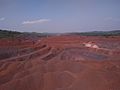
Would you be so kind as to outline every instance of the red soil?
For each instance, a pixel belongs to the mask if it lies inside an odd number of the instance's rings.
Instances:
[[[99,37],[101,36],[97,37],[89,36],[91,37],[83,36],[56,36],[52,37],[44,38],[39,42],[39,41],[33,44],[32,41],[28,41],[32,43],[26,43],[26,41],[21,41],[23,44],[16,43],[18,41],[10,41],[15,43],[13,44],[11,42],[10,46],[19,48],[19,51],[13,56],[8,57],[10,58],[1,59],[0,62],[0,90],[120,90],[120,37]],[[89,42],[87,41],[91,41],[99,45],[100,49],[98,49],[88,48],[83,45],[84,42]],[[6,42],[7,40],[3,41],[0,41],[1,48],[6,48],[10,48],[8,42]],[[25,47],[21,47],[25,45],[27,46]]]

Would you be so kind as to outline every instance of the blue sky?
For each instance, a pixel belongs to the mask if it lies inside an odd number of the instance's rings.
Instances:
[[[103,31],[116,30],[120,29],[120,0],[0,0],[0,28],[3,29],[7,29],[19,31],[32,32],[74,32],[93,31]]]

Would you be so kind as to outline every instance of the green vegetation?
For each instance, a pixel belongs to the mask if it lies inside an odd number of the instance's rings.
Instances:
[[[22,34],[20,32],[14,31],[2,30],[0,30],[0,38],[12,38],[17,37],[15,36]]]
[[[30,38],[28,39],[32,38],[30,39],[41,37],[46,37],[50,36],[59,35],[59,33],[43,33],[29,32],[22,32],[12,31],[4,30],[0,30],[0,38],[14,38],[18,37],[22,38],[20,37],[26,38]],[[86,32],[77,32],[67,33],[64,35],[74,35],[89,36],[107,36],[105,37],[110,36],[120,36],[120,30],[115,30],[113,31],[100,31]],[[61,33],[60,35],[62,35]]]
[[[51,36],[54,34],[48,33],[44,33],[30,32],[20,32],[7,30],[0,30],[0,38],[20,38],[33,39],[40,37],[46,37]]]
[[[116,30],[114,31],[97,31],[89,32],[85,32],[79,33],[77,32],[73,33],[75,32],[72,33],[68,33],[72,35],[76,35],[89,36],[120,36],[120,30]]]

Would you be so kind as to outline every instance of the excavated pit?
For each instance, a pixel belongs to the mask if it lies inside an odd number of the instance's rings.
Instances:
[[[63,51],[60,56],[61,58],[61,60],[107,60],[108,57],[106,55],[102,55],[102,54],[90,51],[86,49],[76,48],[70,48],[63,50]]]
[[[12,53],[18,49],[19,49],[19,53],[18,51],[19,56],[15,55],[11,56],[10,54],[10,58],[0,60],[0,90],[120,90],[120,62],[119,57],[120,59],[119,44],[120,38],[118,37],[113,38],[95,37],[89,37],[63,36],[59,36],[57,37],[48,37],[41,40],[40,42],[35,42],[38,44],[32,45],[27,45],[30,43],[27,43],[23,40],[27,46],[25,47],[21,43],[20,48],[18,46],[14,45],[11,43],[13,47],[16,47],[14,50],[12,47],[9,51]],[[92,48],[88,48],[84,46],[83,45],[84,42],[88,42],[91,41],[95,42],[101,49]],[[8,43],[7,46],[3,45],[5,47],[2,49],[1,50],[1,55],[3,50],[3,52],[7,52],[7,49],[3,49],[8,47],[9,45]],[[106,42],[106,41],[110,42],[115,42],[113,47],[111,43],[107,44]],[[107,45],[108,45],[114,49],[108,48],[110,47],[107,48]],[[106,43],[106,47],[102,47],[102,45],[105,45]],[[99,41],[101,41],[101,45],[100,44],[99,46]],[[21,46],[22,45],[22,49]]]

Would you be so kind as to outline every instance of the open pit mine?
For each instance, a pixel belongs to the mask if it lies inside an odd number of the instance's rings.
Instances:
[[[27,40],[21,39],[22,40],[16,39],[9,40],[5,39],[0,39],[0,90],[120,90],[120,36],[111,36],[107,37],[101,36],[86,36],[66,35],[62,35],[60,36],[52,36],[48,37],[40,38],[34,41],[30,39]]]

